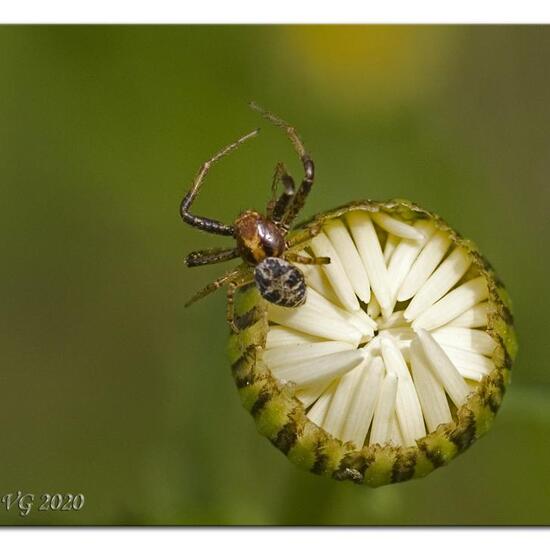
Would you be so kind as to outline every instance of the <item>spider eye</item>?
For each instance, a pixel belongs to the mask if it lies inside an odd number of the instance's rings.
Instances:
[[[292,308],[300,306],[304,304],[306,299],[306,285],[304,275],[299,269],[283,259],[274,257],[269,257],[257,265],[255,269],[255,279],[256,285],[264,299],[276,305]]]

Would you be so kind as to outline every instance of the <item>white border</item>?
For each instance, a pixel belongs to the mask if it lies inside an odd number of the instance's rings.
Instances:
[[[251,529],[233,528],[163,528],[85,529],[13,529],[0,531],[0,541],[5,548],[39,548],[43,550],[62,550],[66,549],[95,550],[99,547],[108,548],[119,548],[121,544],[134,550],[157,548],[182,548],[181,544],[186,544],[183,548],[222,548],[226,550],[280,550],[284,548],[314,548],[318,550],[340,548],[362,548],[379,549],[406,548],[410,550],[440,548],[451,550],[504,547],[537,549],[548,548],[548,529],[524,529],[402,528],[398,529],[380,528],[276,528]]]
[[[202,0],[198,2],[182,0],[92,0],[18,0],[3,3],[0,10],[0,23],[307,23],[550,23],[550,2],[538,0],[523,0],[519,2],[484,0],[462,0],[458,3],[438,0],[385,0],[376,2],[343,0],[336,2],[281,0],[274,2],[261,2],[250,0]],[[549,542],[547,530],[385,529],[215,529],[185,529],[13,529],[0,531],[0,540],[4,548],[23,548],[26,541],[43,550],[66,548],[96,549],[98,545],[131,544],[133,549],[149,549],[160,544],[189,543],[193,548],[211,544],[225,549],[256,550],[260,543],[262,550],[278,549],[290,544],[295,547],[335,548],[348,544],[356,547],[387,548],[397,545],[410,549],[443,546],[448,550],[462,550],[466,547],[506,546],[541,548]]]
[[[550,23],[550,2],[543,0],[524,0],[520,1],[500,0],[462,0],[458,1],[432,0],[302,0],[281,0],[263,2],[254,0],[69,0],[3,0],[0,9],[0,22],[9,23],[231,23],[449,23]]]

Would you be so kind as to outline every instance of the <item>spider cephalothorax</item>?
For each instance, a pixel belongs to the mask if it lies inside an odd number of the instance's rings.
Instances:
[[[180,212],[185,222],[199,229],[212,233],[234,237],[237,246],[230,248],[219,248],[196,251],[189,254],[186,259],[187,266],[191,267],[226,261],[240,257],[243,263],[204,288],[189,300],[186,305],[191,304],[224,285],[227,285],[228,320],[234,330],[238,330],[233,316],[233,297],[236,289],[254,283],[265,300],[282,307],[298,307],[306,302],[306,284],[301,270],[291,263],[314,264],[327,264],[330,260],[324,257],[312,258],[291,251],[313,237],[312,232],[295,238],[288,238],[289,228],[304,204],[314,181],[314,166],[294,128],[276,116],[251,103],[252,108],[260,113],[268,120],[283,129],[291,141],[302,162],[304,169],[304,177],[298,190],[282,162],[277,164],[272,185],[273,196],[268,204],[266,215],[250,210],[243,212],[232,225],[226,225],[215,220],[194,215],[189,210],[211,165],[250,138],[257,135],[257,129],[228,146],[202,165],[189,191],[181,201]],[[279,184],[283,184],[283,191],[278,198],[276,193]]]
[[[278,225],[255,211],[246,211],[238,217],[234,224],[235,230],[235,237],[239,254],[245,262],[251,265],[256,265],[260,262],[269,257],[281,257],[285,251],[285,242],[284,233]]]

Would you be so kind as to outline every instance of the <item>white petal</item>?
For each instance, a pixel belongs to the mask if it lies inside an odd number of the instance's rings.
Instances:
[[[321,266],[319,265],[298,264],[294,263],[301,270],[305,277],[308,288],[313,288],[331,302],[341,307],[341,303],[335,293],[328,279]],[[300,255],[309,257],[313,257],[304,250],[301,250]]]
[[[362,366],[360,365],[347,373],[340,379],[329,408],[322,425],[325,430],[336,438],[341,438],[342,431],[355,390],[359,379],[362,373]]]
[[[317,310],[321,314],[336,318],[352,325],[360,331],[363,336],[368,336],[368,338],[362,338],[363,342],[374,336],[374,331],[378,326],[362,309],[356,312],[350,312],[337,306],[312,289],[308,289],[307,293],[306,304]]]
[[[301,388],[296,391],[296,396],[303,404],[304,408],[308,408],[311,404],[315,402],[324,391],[329,383],[323,382],[318,384],[304,388]]]
[[[316,257],[330,257],[331,263],[322,266],[323,269],[342,305],[350,311],[357,311],[360,306],[350,281],[333,246],[327,236],[321,232],[310,241],[310,246]]]
[[[389,442],[392,434],[392,423],[396,407],[396,397],[398,385],[398,381],[397,376],[390,371],[385,377],[382,383],[381,388],[375,409],[372,425],[369,442],[372,445],[377,443],[383,445]]]
[[[441,424],[452,422],[452,417],[443,386],[434,375],[417,338],[411,343],[410,354],[412,375],[421,405],[425,421],[430,432],[435,430]]]
[[[427,330],[431,330],[442,326],[483,300],[487,299],[488,295],[488,290],[486,282],[483,277],[478,277],[461,285],[450,292],[416,318],[412,324],[413,328],[423,328]]]
[[[470,352],[449,346],[442,346],[443,349],[456,368],[463,377],[478,381],[479,381],[493,370],[494,364],[492,360],[482,355],[476,353]]]
[[[396,411],[401,431],[405,445],[415,445],[416,440],[426,435],[422,412],[414,384],[404,359],[397,344],[391,336],[387,334],[383,334],[381,340],[382,356],[388,372],[393,372],[398,378],[398,387],[396,401]]]
[[[380,335],[387,334],[393,337],[394,341],[407,340],[411,340],[415,337],[415,333],[413,329],[409,326],[398,326],[396,327],[392,327],[384,330]]]
[[[413,297],[424,284],[442,260],[451,244],[451,240],[448,234],[442,231],[437,231],[424,246],[411,268],[402,284],[397,296],[398,301],[406,301]]]
[[[431,276],[413,298],[405,311],[405,317],[409,320],[417,319],[418,317],[443,296],[456,284],[466,272],[472,261],[467,252],[461,248],[456,248],[443,262]]]
[[[375,358],[380,356],[381,351],[380,340],[380,336],[376,336],[370,341],[362,348],[365,354],[367,361],[369,362]]]
[[[377,357],[369,361],[358,368],[360,377],[356,384],[356,390],[351,401],[348,412],[342,431],[342,441],[352,441],[357,447],[362,448],[369,429],[378,397],[381,387],[385,369],[381,358]]]
[[[386,334],[393,336],[394,340],[398,347],[405,361],[408,362],[409,360],[409,349],[411,342],[415,335],[414,331],[409,327],[399,327],[395,328],[387,329],[379,333],[381,338]]]
[[[298,332],[288,328],[273,325],[269,327],[266,342],[266,349],[269,349],[281,346],[285,346],[293,344],[304,344],[324,341],[321,338],[307,334]]]
[[[415,229],[418,234],[422,236],[422,240],[403,239],[398,245],[391,258],[388,268],[388,276],[390,283],[391,299],[391,308],[393,309],[397,300],[398,291],[409,272],[415,260],[421,251],[428,239],[433,233],[435,229],[433,222],[426,220],[420,220],[415,225]]]
[[[270,369],[275,369],[296,363],[302,362],[313,358],[331,354],[342,351],[354,349],[354,345],[346,342],[332,341],[305,344],[296,344],[281,346],[271,349],[266,349],[263,354],[263,359]]]
[[[384,248],[384,253],[383,251],[384,259],[387,266],[395,249],[400,242],[400,238],[393,234],[388,234],[388,236]]]
[[[420,328],[417,332],[419,341],[425,356],[434,374],[443,386],[451,399],[457,407],[461,406],[470,392],[470,389],[459,372],[454,364],[446,353],[429,332]]]
[[[335,380],[323,393],[319,399],[315,403],[308,412],[307,415],[310,421],[314,422],[317,426],[322,427],[322,423],[325,417],[329,407],[336,388],[337,383]]]
[[[351,343],[357,346],[362,338],[362,334],[354,327],[345,322],[338,319],[326,316],[320,315],[318,311],[306,305],[296,308],[286,308],[278,306],[272,304],[268,304],[268,318],[272,321],[289,328],[323,338],[334,340],[338,340]]]
[[[412,226],[400,220],[395,217],[383,212],[371,213],[372,218],[376,224],[383,228],[389,233],[405,239],[422,240],[424,239],[424,235]]]
[[[370,301],[367,306],[367,312],[369,316],[373,319],[376,319],[380,314],[380,306],[374,294],[371,294],[371,298]]]
[[[279,367],[274,371],[274,375],[282,381],[295,383],[297,387],[303,387],[312,386],[341,376],[361,363],[365,357],[365,353],[363,349],[356,349],[358,350],[344,351],[335,353]]]
[[[382,330],[392,328],[408,326],[408,322],[404,317],[404,311],[395,311],[391,316],[386,319],[382,319],[378,321],[377,325],[379,330]]]
[[[354,211],[347,214],[346,218],[355,243],[367,272],[372,291],[373,291],[382,310],[386,312],[388,317],[392,312],[388,310],[391,300],[390,290],[387,271],[378,237],[368,213],[363,211]]]
[[[374,330],[378,330],[378,326],[377,322],[372,319],[369,315],[367,315],[369,314],[362,309],[357,312],[355,312],[351,315],[354,317],[361,320],[362,323],[369,326]]]
[[[399,425],[396,413],[394,412],[391,422],[391,428],[390,443],[395,446],[403,446],[404,442]]]
[[[491,356],[496,346],[495,340],[486,332],[482,330],[477,330],[468,328],[444,326],[432,332],[433,337],[442,345],[447,345],[483,355]]]
[[[487,324],[489,309],[489,302],[482,302],[464,312],[464,313],[453,319],[446,326],[451,326],[471,328],[485,327]]]
[[[353,241],[345,225],[341,220],[335,219],[330,221],[325,224],[324,231],[328,237],[337,253],[354,290],[357,296],[365,303],[369,302],[371,293],[367,274],[361,259]]]

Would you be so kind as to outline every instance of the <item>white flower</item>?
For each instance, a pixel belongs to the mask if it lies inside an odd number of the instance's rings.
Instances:
[[[417,440],[453,419],[453,412],[462,405],[476,386],[494,367],[492,356],[496,343],[485,330],[488,313],[488,291],[486,281],[472,266],[472,256],[431,220],[420,220],[410,224],[394,215],[353,210],[341,218],[328,221],[301,254],[331,257],[331,263],[323,266],[301,266],[309,286],[306,304],[296,310],[268,305],[269,328],[263,360],[280,384],[290,384],[306,409],[308,418],[329,433],[343,441],[349,441],[359,448],[366,444],[415,445]]]

